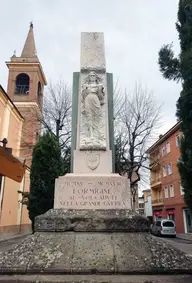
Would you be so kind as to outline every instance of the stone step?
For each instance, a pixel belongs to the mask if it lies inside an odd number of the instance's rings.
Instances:
[[[28,236],[22,241],[5,252],[0,254],[0,275],[23,274],[67,274],[71,275],[86,274],[101,274],[99,275],[109,274],[113,275],[118,274],[126,275],[147,274],[177,274],[192,274],[192,258],[168,244],[161,241],[147,233],[120,233],[80,232],[44,232],[38,233]]]
[[[0,282],[9,283],[16,283],[14,282],[27,283],[31,282],[38,283],[192,283],[192,275],[171,275],[173,276],[167,275],[135,275],[131,276],[123,275],[118,275],[114,276],[108,275],[58,275],[51,274],[53,275],[26,275],[4,276],[0,276]]]

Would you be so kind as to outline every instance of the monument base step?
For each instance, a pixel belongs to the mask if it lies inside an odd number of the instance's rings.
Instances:
[[[16,245],[11,247],[8,251],[0,254],[0,275],[34,274],[49,275],[89,275],[93,274],[104,275],[134,275],[165,274],[192,274],[192,258],[168,244],[164,243],[148,233],[129,233],[83,232],[46,232],[40,233],[38,232],[27,237]]]
[[[52,209],[44,214],[36,217],[35,222],[35,231],[40,232],[47,231],[45,232],[78,231],[84,231],[88,232],[101,231],[115,232],[119,231],[134,232],[149,232],[149,220],[145,217],[141,216],[137,213],[132,210],[125,209],[119,210],[112,209],[104,210],[72,210],[56,209]]]
[[[15,282],[26,283],[36,282],[41,283],[121,283],[177,283],[192,283],[192,275],[58,275],[52,274],[54,275],[20,275],[16,276],[14,275],[10,276],[4,275],[0,276],[0,282],[6,283],[17,283]]]

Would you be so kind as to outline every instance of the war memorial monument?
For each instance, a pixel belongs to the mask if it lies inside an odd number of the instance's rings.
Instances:
[[[72,150],[71,173],[58,177],[55,182],[55,189],[54,208],[37,217],[35,221],[35,233],[27,237],[18,245],[6,252],[0,254],[0,275],[39,274],[81,275],[96,274],[127,274],[182,273],[192,271],[192,260],[180,251],[148,234],[149,228],[148,219],[139,215],[131,209],[131,196],[129,182],[127,178],[114,173],[114,140],[113,117],[113,78],[111,73],[107,73],[106,69],[104,39],[103,33],[85,33],[81,33],[81,55],[80,72],[73,73],[72,124]]]

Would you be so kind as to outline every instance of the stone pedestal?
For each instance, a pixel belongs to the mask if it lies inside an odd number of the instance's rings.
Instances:
[[[131,197],[129,183],[127,178],[119,176],[118,174],[65,174],[67,175],[57,178],[55,184],[55,189],[54,208],[57,209],[84,209],[104,209],[108,210],[113,209],[131,209]]]
[[[144,217],[139,215],[135,212],[131,210],[126,209],[122,209],[94,210],[76,210],[52,209],[46,213],[37,217],[35,221],[35,232],[62,232],[66,231],[87,232],[144,232],[148,232],[149,228],[149,223],[148,219]]]

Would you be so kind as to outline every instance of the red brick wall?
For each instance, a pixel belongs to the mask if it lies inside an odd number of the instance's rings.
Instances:
[[[180,152],[179,147],[176,146],[176,136],[178,133],[181,137],[181,133],[178,131],[176,131],[164,142],[160,145],[160,157],[161,171],[162,189],[163,207],[162,216],[163,218],[167,218],[167,211],[168,209],[172,209],[176,213],[174,215],[176,224],[177,232],[179,233],[184,232],[183,211],[183,209],[185,206],[183,195],[181,195],[180,186],[180,178],[177,166],[177,161],[180,156]],[[170,185],[174,185],[174,196],[170,197]],[[167,141],[171,142],[170,143],[170,152],[168,153],[167,154],[166,145]],[[168,169],[168,164],[171,163],[172,165],[172,172],[169,176]],[[167,174],[167,176],[163,177],[163,166],[166,166]],[[165,198],[165,187],[168,187],[168,198]],[[165,147],[165,152],[166,152],[165,156],[162,156],[162,148]]]

